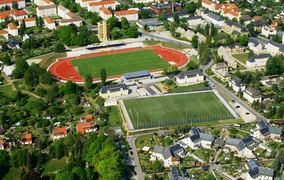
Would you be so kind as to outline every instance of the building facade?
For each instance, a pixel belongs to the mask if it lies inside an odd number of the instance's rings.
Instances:
[[[99,94],[102,98],[106,99],[107,98],[112,98],[116,97],[125,96],[129,94],[129,90],[127,86],[124,84],[117,84],[119,85],[114,85],[102,87],[99,92]]]
[[[109,40],[109,31],[108,26],[109,26],[108,22],[104,20],[104,21],[99,22],[97,23],[98,27],[98,37],[100,41],[105,41]]]

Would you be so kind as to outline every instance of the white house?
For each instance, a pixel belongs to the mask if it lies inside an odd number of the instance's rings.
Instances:
[[[51,29],[56,29],[55,23],[53,19],[49,17],[45,17],[47,18],[44,18],[44,23],[46,27],[47,28],[53,30]]]
[[[115,0],[108,0],[108,1],[92,2],[87,4],[87,7],[88,11],[97,12],[99,12],[99,9],[103,6],[108,9],[109,7],[113,9],[115,9],[116,5]]]
[[[163,165],[164,167],[177,166],[180,164],[180,158],[178,156],[174,157],[170,149],[170,148],[163,147],[159,146],[155,146],[153,151],[152,152],[150,160],[155,161],[157,159],[163,162]]]
[[[53,140],[59,139],[63,138],[67,136],[67,131],[66,127],[61,127],[63,128],[54,128],[53,131],[53,135],[52,133]]]
[[[282,140],[282,128],[274,127],[269,124],[268,124],[263,120],[256,125],[256,128],[253,133],[252,136],[266,142],[272,140],[277,142],[281,142]]]
[[[74,24],[78,27],[81,26],[82,22],[82,21],[78,16],[71,12],[67,12],[69,13],[66,13],[66,19],[61,20],[59,23],[60,26],[66,26],[70,24]]]
[[[203,16],[195,16],[186,18],[187,20],[187,22],[189,26],[193,26],[202,25],[204,22],[204,18],[201,17]]]
[[[81,7],[86,8],[87,8],[88,3],[95,2],[99,2],[99,0],[78,0]]]
[[[208,0],[202,0],[202,5],[204,8],[208,8],[211,12],[214,8],[215,4],[212,2]]]
[[[0,2],[0,8],[7,6],[6,5],[12,9],[12,2],[15,1],[18,3],[18,7],[19,9],[27,7],[25,5],[25,0],[3,0],[1,1]]]
[[[39,6],[36,8],[37,12],[37,16],[40,17],[44,17],[57,15],[57,10],[56,5],[50,5],[46,6]]]
[[[246,179],[253,180],[273,180],[274,174],[274,170],[272,169],[262,167],[261,164],[253,159],[252,159],[245,163],[245,168],[246,166],[247,171],[244,171],[242,177],[245,177]]]
[[[272,55],[272,56],[279,55],[284,53],[284,45],[278,43],[274,41],[270,40],[267,44],[266,46],[267,48],[268,53]]]
[[[262,97],[260,93],[255,89],[252,87],[247,87],[249,88],[245,88],[247,89],[243,91],[243,97],[249,101],[251,103],[255,102],[253,101],[257,101],[261,102],[262,101]]]
[[[277,33],[276,29],[272,28],[268,26],[263,26],[261,30],[261,34],[267,37],[271,36],[272,35],[276,35]]]
[[[182,147],[187,148],[185,147],[190,147],[192,149],[205,148],[210,149],[212,146],[214,140],[214,136],[209,134],[202,133],[198,132],[200,131],[199,128],[195,127],[190,132],[190,136],[183,139],[178,142]]]
[[[24,10],[18,10],[20,11],[16,11],[13,15],[12,13],[12,16],[14,20],[18,20],[26,18],[28,18],[28,13]]]
[[[76,124],[76,128],[77,132],[80,132],[82,134],[93,132],[94,132],[98,129],[97,128],[95,124],[95,122],[83,122],[85,123],[80,123]]]
[[[223,25],[225,21],[224,19],[219,16],[215,14],[210,12],[211,13],[205,14],[202,15],[202,16],[207,22],[212,23],[213,23],[215,27],[223,27]]]
[[[246,65],[249,67],[254,67],[265,66],[268,59],[272,57],[270,54],[263,54],[261,55],[256,55],[251,57],[246,61]]]
[[[24,19],[25,23],[25,25],[27,28],[36,26],[36,24],[35,17],[31,18],[28,18]],[[19,21],[19,25],[22,23],[23,19],[20,19]]]
[[[229,86],[233,88],[232,89],[236,92],[243,91],[245,90],[245,83],[242,82],[242,80],[236,77],[233,77],[229,82]]]
[[[262,44],[255,40],[256,39],[251,38],[248,43],[248,45],[249,49],[250,49],[256,53],[262,51],[263,47]]]
[[[234,152],[234,155],[238,157],[245,157],[251,159],[251,158],[255,158],[255,156],[252,150],[246,147],[243,141],[239,139],[227,138],[224,145],[223,150],[226,152]]]
[[[112,18],[112,12],[104,7],[103,5],[100,9],[99,14],[100,17],[102,17],[102,19],[106,20],[110,18],[111,16]]]
[[[57,7],[58,15],[64,19],[66,19],[66,14],[70,12],[70,10],[61,5],[60,5]]]
[[[0,35],[3,35],[6,40],[8,40],[9,39],[8,32],[4,30],[0,30]]]
[[[229,49],[222,46],[221,45],[218,49],[218,54],[220,57],[224,57],[222,58],[227,62],[229,67],[235,69],[237,68],[237,63],[232,56],[231,53]]]
[[[21,137],[21,142],[20,140],[21,145],[33,144],[32,143],[32,135],[30,134],[22,134]]]
[[[191,84],[200,83],[204,81],[204,79],[203,70],[186,70],[188,71],[180,72],[176,77],[176,82],[179,84]]]
[[[8,33],[12,35],[13,36],[18,36],[18,29],[16,25],[14,24],[16,23],[12,23],[12,22],[8,24]]]
[[[135,10],[124,10],[120,11],[116,11],[114,15],[114,16],[118,18],[119,21],[121,21],[121,18],[124,17],[129,21],[139,20],[138,19],[138,12]]]

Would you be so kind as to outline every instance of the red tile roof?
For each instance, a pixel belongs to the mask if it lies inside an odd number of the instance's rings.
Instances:
[[[208,5],[214,4],[210,1],[208,0],[207,0],[203,0],[202,2]]]
[[[53,134],[54,136],[67,135],[67,131],[66,127],[61,127],[63,128],[54,128],[53,130]]]
[[[8,32],[4,30],[0,30],[0,34],[8,34]]]
[[[32,140],[32,135],[30,134],[22,134],[21,137],[21,141],[25,140],[23,141],[27,142],[31,142]]]
[[[16,11],[13,15],[15,16],[19,16],[28,15],[28,13],[24,10],[18,10],[20,11]]]
[[[49,24],[54,23],[53,19],[49,17],[44,18],[44,20]]]
[[[253,21],[260,20],[262,18],[260,16],[256,16],[252,18]]]
[[[95,126],[95,122],[84,122],[86,123],[82,123],[76,124],[77,130],[77,131],[83,133],[81,134],[85,134],[85,130],[88,130]]]
[[[53,2],[49,0],[42,0],[47,4],[53,4]]]
[[[2,139],[0,139],[0,144],[4,144],[4,140]]]
[[[13,9],[10,9],[12,10],[0,12],[0,15],[4,15],[4,14],[8,15],[13,14],[17,11]]]
[[[135,10],[123,10],[121,11],[117,11],[115,14],[115,16],[129,15],[133,14],[137,14],[139,13]]]
[[[230,11],[229,9],[228,14],[234,15],[232,16],[238,17],[239,15],[239,14],[231,10]]]
[[[115,3],[115,0],[109,0],[107,1],[93,2],[89,3],[89,6],[94,6],[107,4],[111,4]]]
[[[103,6],[100,8],[100,12],[101,10],[104,14],[108,15],[111,15],[113,13],[111,11],[107,9]]]
[[[1,4],[6,4],[14,2],[12,1],[20,2],[25,0],[1,0],[0,3]]]
[[[26,22],[35,21],[35,17],[31,18],[29,18],[21,19],[19,20],[20,24],[23,20]]]
[[[12,30],[17,29],[17,26],[13,23],[12,22],[8,24],[9,29]]]
[[[0,19],[5,19],[6,17],[10,18],[10,15],[8,14],[4,14],[0,16]]]

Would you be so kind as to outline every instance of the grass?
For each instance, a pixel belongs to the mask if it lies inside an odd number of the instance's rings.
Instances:
[[[244,137],[246,137],[250,135],[250,133],[247,133],[242,131],[238,131],[238,134]]]
[[[197,65],[199,62],[199,58],[198,60],[196,55],[192,55],[191,57],[190,55],[190,61],[192,61],[196,63]]]
[[[52,173],[57,170],[62,170],[63,166],[67,164],[66,161],[67,159],[65,158],[63,158],[59,160],[51,160],[46,163],[42,165],[43,170],[44,168],[43,174],[47,174]]]
[[[109,113],[109,122],[112,128],[113,127],[118,126],[122,126],[122,123],[123,121],[119,111],[119,107],[117,106],[111,106],[111,111]]]
[[[43,59],[40,63],[40,67],[45,68],[43,69],[47,69],[49,65],[56,61],[57,57],[58,58],[66,57],[66,53],[65,52],[63,53],[58,53],[47,55],[42,56],[44,57],[39,56],[41,57],[35,57],[38,59],[43,58]]]
[[[0,86],[0,90],[3,92],[4,92],[4,94],[11,96],[13,92],[13,90],[11,85],[2,85],[4,86]]]
[[[148,146],[149,147],[154,148],[155,144],[155,142],[153,138],[153,135],[147,135],[149,136],[145,136],[139,137],[136,141],[136,145],[138,149],[142,149],[144,146]]]
[[[194,154],[207,162],[209,162],[209,157],[210,159],[213,155],[215,151],[210,149],[209,149],[199,148],[201,149],[197,149],[193,154]]]
[[[246,67],[239,63],[238,64],[237,70],[238,69],[239,70],[243,70],[248,69]]]
[[[124,100],[124,103],[130,118],[134,126],[137,127],[137,118],[141,126],[147,125],[150,127],[155,127],[169,125],[174,125],[178,122],[183,122],[186,117],[194,123],[199,123],[203,122],[208,124],[209,119],[208,121],[207,117],[215,117],[221,115],[229,115],[230,113],[226,108],[215,95],[213,92],[208,92],[204,93],[200,93],[177,95],[173,95],[160,97],[146,98],[136,99]],[[139,112],[139,117],[136,116]],[[204,116],[208,116],[203,119]],[[194,120],[189,118],[195,118]]]
[[[23,167],[11,167],[8,172],[3,178],[3,180],[21,180],[21,172]],[[27,170],[26,168],[26,172],[28,172]]]
[[[170,48],[179,50],[188,49],[188,47],[182,45],[170,43],[169,42],[155,41],[144,41],[143,43],[146,45],[150,46],[157,45],[161,45],[161,46]]]
[[[248,58],[249,53],[243,53],[239,54],[233,54],[232,56],[245,64],[246,64],[246,61]]]
[[[165,68],[170,67],[170,64],[169,64],[157,54],[152,50],[147,49],[145,50],[141,50],[129,52],[120,53],[104,55],[85,58],[71,60],[72,65],[79,68],[79,74],[84,78],[86,74],[91,73],[93,78],[100,78],[100,69],[105,68],[108,76],[112,76],[119,75],[130,72],[145,70],[153,70]]]
[[[228,82],[223,82],[221,79],[216,76],[213,76],[214,79],[221,84],[226,84]]]
[[[203,83],[198,83],[200,84],[195,84],[187,86],[174,86],[172,89],[170,86],[169,90],[170,88],[170,92],[175,91],[190,90],[200,89],[204,89],[205,87]]]

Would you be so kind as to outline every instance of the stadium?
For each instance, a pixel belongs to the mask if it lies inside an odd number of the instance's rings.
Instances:
[[[179,68],[185,66],[188,61],[188,57],[181,52],[173,49],[166,48],[159,46],[152,46],[148,47],[143,47],[122,49],[92,53],[85,55],[70,57],[59,59],[48,68],[52,75],[54,79],[65,82],[70,80],[79,83],[83,83],[85,78],[86,74],[91,73],[94,81],[100,81],[100,69],[105,68],[107,72],[108,80],[120,78],[123,73],[127,73],[136,71],[147,70],[151,73],[158,72],[162,71],[165,68],[170,68],[171,65],[175,65]]]

